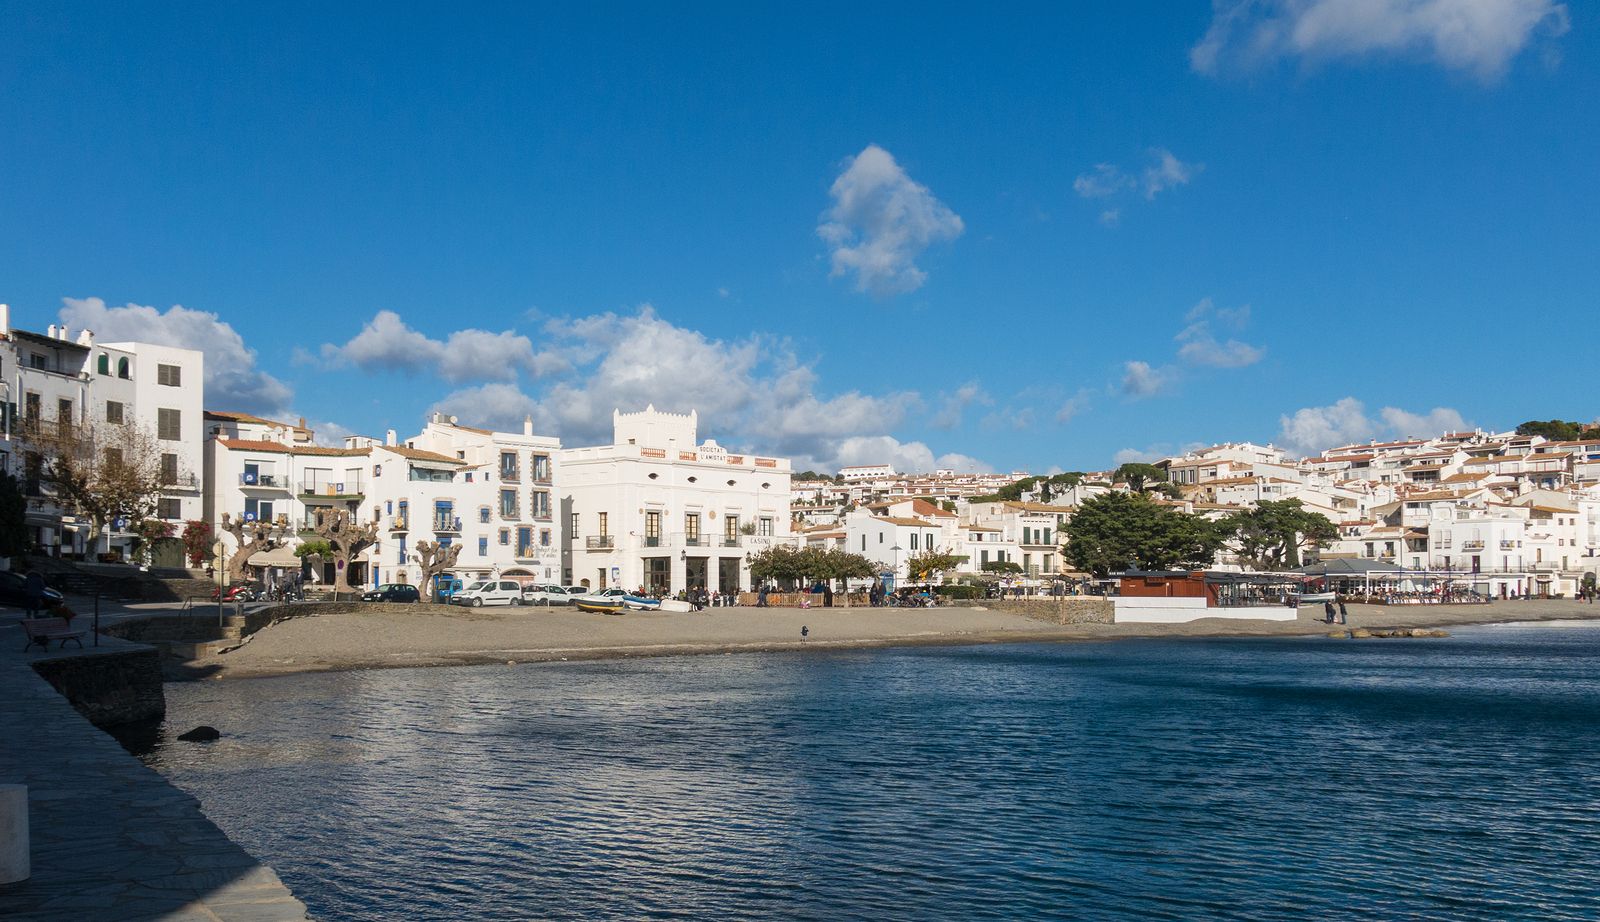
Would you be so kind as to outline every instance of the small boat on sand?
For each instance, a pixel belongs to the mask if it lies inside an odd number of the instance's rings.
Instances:
[[[584,612],[611,614],[619,614],[625,609],[627,596],[625,592],[619,589],[607,589],[593,594],[579,597],[574,601],[575,607]]]
[[[629,610],[642,611],[658,611],[661,607],[661,600],[633,595],[627,595],[623,597],[624,606]]]

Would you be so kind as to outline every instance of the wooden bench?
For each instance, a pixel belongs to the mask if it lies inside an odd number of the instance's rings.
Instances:
[[[70,630],[67,619],[59,617],[42,618],[24,619],[20,622],[28,640],[24,648],[25,653],[36,643],[44,650],[48,652],[50,640],[59,640],[61,649],[69,639],[82,649],[81,639],[88,633],[84,630]]]

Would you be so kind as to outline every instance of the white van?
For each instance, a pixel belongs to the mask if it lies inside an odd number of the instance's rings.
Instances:
[[[523,605],[523,596],[521,584],[511,580],[485,580],[472,582],[465,588],[455,593],[451,599],[452,604],[479,607],[486,605]]]

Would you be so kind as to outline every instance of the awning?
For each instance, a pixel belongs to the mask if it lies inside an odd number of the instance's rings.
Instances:
[[[295,556],[293,547],[285,545],[269,550],[255,553],[248,560],[248,565],[260,567],[295,568],[300,567],[301,559]]]

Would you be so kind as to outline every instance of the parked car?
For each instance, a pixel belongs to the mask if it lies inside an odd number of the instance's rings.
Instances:
[[[479,607],[486,605],[508,605],[519,606],[523,604],[522,586],[517,582],[512,580],[485,580],[472,583],[452,596],[451,604]]]
[[[26,577],[9,571],[0,571],[0,604],[26,609],[28,602],[28,595],[26,589]],[[45,587],[40,607],[47,610],[64,602],[61,592]]]
[[[261,583],[253,581],[243,581],[226,587],[214,589],[211,597],[213,601],[230,602],[246,602],[258,600],[264,596],[265,589]]]
[[[438,602],[449,604],[456,593],[460,592],[464,587],[463,581],[459,578],[449,574],[441,574],[435,578]]]
[[[363,593],[362,601],[408,603],[420,602],[421,598],[419,590],[414,585],[401,584],[384,584],[374,589]]]
[[[594,591],[590,587],[581,585],[569,585],[564,588],[569,596],[574,599],[589,594]]]
[[[531,605],[561,606],[570,605],[574,597],[563,586],[551,584],[526,584],[523,593],[524,603]]]

